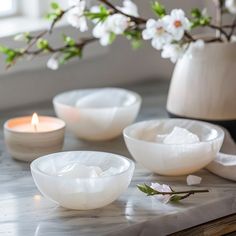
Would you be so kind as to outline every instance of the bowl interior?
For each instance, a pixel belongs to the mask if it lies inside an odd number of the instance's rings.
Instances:
[[[62,170],[65,167],[70,164],[77,163],[87,166],[96,166],[100,167],[104,171],[105,171],[112,167],[116,169],[115,173],[110,175],[118,175],[123,173],[129,170],[133,163],[132,161],[124,157],[117,155],[109,153],[101,152],[79,151],[74,151],[70,152],[64,152],[56,153],[41,157],[34,161],[31,166],[34,170],[42,174],[50,176],[57,176],[58,172]],[[104,176],[98,178],[105,178]]]
[[[136,139],[149,142],[156,142],[155,140],[157,135],[164,135],[168,134],[172,131],[175,126],[179,127],[184,128],[198,136],[200,140],[200,142],[206,142],[211,141],[215,139],[220,135],[224,135],[223,130],[216,126],[205,122],[196,121],[184,119],[165,119],[161,120],[154,120],[142,122],[137,123],[128,127],[124,130],[124,135],[134,139]]]
[[[100,89],[91,89],[77,90],[65,92],[56,96],[54,99],[54,103],[57,103],[65,105],[72,107],[85,108],[107,108],[120,107],[124,107],[132,105],[138,101],[136,100],[140,100],[140,99],[139,95],[133,92],[124,89],[114,88],[102,88]]]

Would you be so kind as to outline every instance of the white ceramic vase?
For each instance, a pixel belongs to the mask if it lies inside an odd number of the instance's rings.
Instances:
[[[222,125],[229,129],[235,140],[236,138],[236,43],[213,43],[205,45],[204,50],[195,50],[193,53],[191,59],[189,56],[185,56],[177,62],[172,78],[167,103],[167,111],[174,117],[183,117],[203,120],[208,121]]]

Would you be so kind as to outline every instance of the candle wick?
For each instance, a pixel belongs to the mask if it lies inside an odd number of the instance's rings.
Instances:
[[[34,131],[37,132],[37,125],[36,124],[32,126],[34,126]]]

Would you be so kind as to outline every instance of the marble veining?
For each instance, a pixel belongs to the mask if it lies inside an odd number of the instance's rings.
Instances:
[[[137,235],[141,232],[145,235],[163,235],[184,229],[217,218],[231,214],[236,212],[236,187],[235,183],[216,176],[205,170],[201,170],[197,174],[203,178],[200,187],[190,187],[193,188],[208,188],[210,192],[193,196],[178,204],[170,204],[164,205],[158,202],[153,198],[149,198],[137,190],[136,185],[139,183],[149,183],[155,181],[162,182],[170,185],[177,189],[190,189],[186,185],[186,176],[180,177],[169,177],[159,176],[154,174],[140,166],[136,165],[134,177],[129,188],[118,200],[106,207],[101,209],[86,211],[78,211],[68,210],[61,207],[43,197],[38,191],[34,183],[30,173],[29,164],[20,162],[12,159],[6,151],[3,138],[3,133],[1,128],[0,138],[0,235],[19,236],[17,235],[32,236],[30,235],[38,236],[45,235],[49,236],[72,235]],[[166,93],[168,85],[166,82],[151,82],[126,87],[135,91],[142,95],[144,99],[143,104],[138,120],[151,119],[159,117],[166,117],[165,107]],[[91,150],[112,152],[126,156],[131,158],[121,137],[111,141],[105,142],[86,142],[75,139],[71,134],[67,132],[65,142],[64,150]],[[52,115],[53,111],[51,105],[46,105],[20,110],[14,112],[8,111],[1,115],[1,125],[8,117],[31,114],[32,111],[36,111],[40,114],[45,115]]]

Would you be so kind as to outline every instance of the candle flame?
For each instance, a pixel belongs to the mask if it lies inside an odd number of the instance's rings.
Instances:
[[[37,127],[39,123],[39,119],[37,113],[34,113],[32,117],[31,122],[32,126],[34,126],[35,131],[37,131]]]

